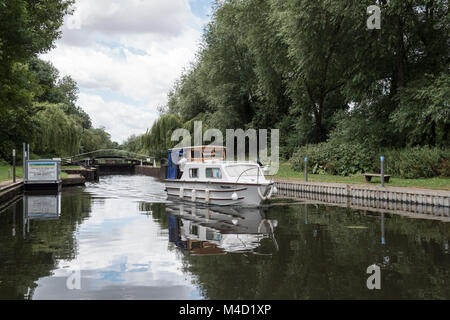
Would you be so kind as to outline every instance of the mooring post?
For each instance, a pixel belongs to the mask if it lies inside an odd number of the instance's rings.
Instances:
[[[12,152],[13,160],[13,183],[17,182],[16,181],[16,151],[14,148]]]
[[[23,146],[23,178],[25,182],[26,179],[26,160],[27,156],[26,151],[26,144],[24,141]]]
[[[23,202],[22,219],[22,235],[23,239],[26,239],[26,220],[25,216],[26,206],[26,197],[23,197]],[[24,155],[25,153],[25,142],[24,144]]]
[[[381,165],[381,186],[384,187],[384,160],[385,160],[384,156],[382,156],[380,157]]]
[[[305,160],[305,181],[308,182],[308,176],[307,165],[308,159],[306,156],[304,160]]]

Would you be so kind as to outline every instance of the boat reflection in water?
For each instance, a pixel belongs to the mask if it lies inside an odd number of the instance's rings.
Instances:
[[[275,220],[269,220],[265,218],[265,214],[261,208],[206,207],[182,204],[170,205],[166,205],[166,212],[168,216],[169,241],[175,244],[178,248],[189,251],[190,255],[219,255],[229,253],[243,253],[264,254],[256,250],[260,245],[263,239],[267,239],[271,240],[276,250],[278,250],[278,245],[274,235],[274,231],[278,222]]]

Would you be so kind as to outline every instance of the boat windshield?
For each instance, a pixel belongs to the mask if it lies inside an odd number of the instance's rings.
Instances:
[[[226,167],[227,174],[231,177],[239,177],[242,173],[242,177],[247,176],[251,176],[255,177],[259,175],[261,177],[263,177],[262,170],[260,167],[259,169],[257,165],[250,165],[240,164],[238,165],[231,165]]]

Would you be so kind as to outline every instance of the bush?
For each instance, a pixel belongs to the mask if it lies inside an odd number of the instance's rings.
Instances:
[[[417,147],[399,150],[393,150],[385,152],[386,160],[386,172],[404,178],[429,178],[437,176],[450,176],[450,150],[444,150],[437,148],[426,147]]]
[[[314,145],[307,145],[300,148],[293,156],[290,160],[293,169],[297,171],[304,171],[304,157],[308,156],[308,172],[316,174],[348,175],[369,172],[376,173],[380,173],[380,163],[379,159],[380,153],[366,146],[357,143],[353,144],[339,144],[328,142]],[[402,178],[429,178],[439,176],[450,177],[450,149],[445,150],[437,148],[426,147],[417,147],[398,150],[392,150],[381,152],[385,157],[385,173]]]
[[[307,145],[302,147],[295,153],[291,159],[292,168],[297,171],[304,171],[304,157],[308,156],[308,171],[315,174],[330,174],[347,176],[347,175],[367,172],[375,170],[375,152],[363,145],[357,143],[353,144],[336,144],[328,142],[314,145]]]

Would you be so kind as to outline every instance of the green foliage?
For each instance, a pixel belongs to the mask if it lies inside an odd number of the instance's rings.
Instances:
[[[131,152],[141,154],[148,154],[149,152],[147,148],[146,148],[144,144],[144,139],[148,136],[144,135],[138,135],[140,136],[133,135],[128,138],[120,147],[122,149]]]
[[[36,114],[35,118],[39,128],[34,140],[33,149],[35,153],[41,154],[70,155],[77,154],[80,148],[82,129],[74,118],[64,113],[64,112],[60,105],[50,104],[42,104],[38,107],[42,109]]]
[[[185,124],[197,119],[204,119],[204,125],[222,130],[229,128],[280,128],[280,149],[282,157],[289,158],[300,146],[329,140],[338,145],[351,145],[355,143],[377,150],[418,145],[449,146],[449,84],[448,69],[449,43],[448,2],[441,0],[382,1],[378,3],[382,12],[382,28],[378,30],[367,30],[367,6],[375,4],[370,0],[355,1],[301,0],[226,0],[216,2],[211,21],[205,29],[202,46],[195,62],[178,80],[169,95],[169,102],[165,112],[179,115]],[[352,165],[344,174],[364,169],[366,165],[362,159],[362,164]]]
[[[332,135],[341,137],[342,142],[350,143],[355,137],[363,145],[369,140],[377,147],[386,145],[403,147],[409,144],[426,143],[441,145],[448,143],[448,105],[447,82],[449,49],[448,42],[449,25],[447,20],[448,4],[443,0],[425,1],[418,0],[381,2],[383,25],[381,30],[366,30],[367,7],[373,3],[369,0],[353,2],[344,1],[252,0],[244,1],[228,0],[218,2],[211,22],[206,29],[202,49],[195,64],[179,80],[171,93],[170,112],[180,114],[186,122],[202,112],[210,115],[208,124],[219,129],[242,127],[281,127],[282,149],[289,153],[297,146],[326,140]],[[430,120],[427,130],[437,131],[420,140],[415,138],[422,108],[427,108],[425,121]],[[337,121],[336,113],[346,115]],[[425,74],[430,74],[427,81],[422,80]],[[417,111],[410,110],[412,101]]]
[[[54,41],[60,36],[60,29],[65,15],[71,12],[70,6],[75,1],[69,0],[46,0],[42,1],[28,0],[2,0],[0,4],[0,138],[0,158],[11,160],[11,148],[20,149],[23,141],[31,142],[37,131],[34,102],[39,101],[39,97],[53,88],[57,75],[55,69],[40,63],[39,68],[35,64],[36,60],[35,55],[46,52],[52,48]],[[64,101],[50,101],[54,103],[60,103]]]
[[[177,141],[171,141],[171,137],[174,130],[182,127],[182,123],[180,117],[172,114],[162,116],[155,122],[150,130],[146,134],[142,136],[141,140],[143,145],[150,153],[153,156],[158,160],[167,159],[167,151],[178,143]]]
[[[30,142],[34,153],[47,157],[72,155],[82,152],[87,152],[103,148],[115,147],[109,134],[102,128],[96,129],[92,128],[90,116],[79,107],[75,105],[77,99],[78,87],[75,81],[70,77],[58,78],[59,72],[52,64],[34,57],[26,64],[17,63],[12,67],[8,84],[0,88],[0,96],[7,96],[11,107],[3,108],[0,120],[0,132],[3,139],[0,143],[0,157],[9,161],[11,156],[11,148],[21,149],[22,141]]]
[[[3,0],[1,4],[0,17],[0,63],[2,71],[9,68],[13,62],[24,62],[33,56],[34,54],[46,52],[53,47],[54,40],[60,36],[60,26],[62,25],[64,16],[71,12],[70,7],[74,2],[73,0],[45,0],[41,1],[29,0]]]
[[[450,128],[450,76],[447,71],[436,76],[430,75],[425,75],[424,77],[411,82],[399,92],[399,107],[391,116],[391,122],[395,127],[397,132],[401,134],[408,134],[408,142],[412,144],[420,144],[443,145],[450,146],[450,138],[449,134]]]
[[[38,86],[32,73],[28,69],[27,65],[19,63],[15,63],[12,67],[7,77],[0,76],[0,157],[9,161],[11,160],[11,149],[20,149],[23,141],[30,141],[33,135],[35,128],[35,124],[32,119],[34,113],[34,109],[32,105],[33,97],[33,92],[37,90]]]
[[[428,178],[438,176],[450,177],[450,150],[448,149],[431,148],[427,146],[422,147],[417,147],[400,150],[393,150],[385,152],[386,164],[386,168],[387,172],[393,175],[404,178]]]
[[[385,173],[398,177],[407,179],[424,178],[428,178],[440,176],[446,177],[450,176],[450,149],[433,148],[426,146],[378,152],[366,145],[362,145],[357,143],[351,144],[337,144],[334,140],[329,142],[312,145],[307,145],[300,148],[296,151],[290,160],[293,169],[300,172],[304,170],[304,158],[308,156],[308,172],[315,174],[328,174],[344,176],[361,173],[380,173],[380,167],[379,156],[382,154],[385,158]]]
[[[36,124],[36,132],[33,139],[32,148],[33,152],[40,155],[63,157],[96,150],[112,148],[116,147],[111,141],[110,135],[102,128],[97,128],[83,129],[82,124],[77,116],[72,114],[68,114],[65,110],[64,105],[58,104],[40,103],[37,108],[39,109],[33,119]]]
[[[92,127],[92,124],[89,116],[86,112],[76,105],[78,90],[77,84],[69,75],[59,79],[59,71],[49,62],[44,61],[34,56],[28,63],[30,70],[33,71],[39,85],[39,89],[35,97],[36,101],[62,104],[65,113],[75,116],[84,129],[88,129]]]
[[[111,141],[111,137],[109,133],[106,132],[104,128],[89,128],[91,129],[86,129],[82,131],[81,144],[79,152],[85,153],[101,149],[113,149],[117,148],[117,143]]]
[[[321,173],[336,174],[344,176],[372,171],[375,169],[375,163],[374,161],[375,155],[373,151],[365,145],[357,144],[342,144],[338,145],[334,143],[327,142],[313,145],[307,145],[300,148],[294,154],[290,160],[293,169],[297,171],[304,171],[305,163],[303,158],[308,157],[308,172],[316,174]]]

